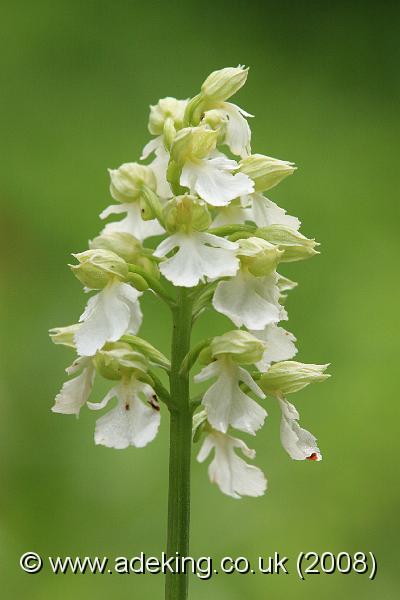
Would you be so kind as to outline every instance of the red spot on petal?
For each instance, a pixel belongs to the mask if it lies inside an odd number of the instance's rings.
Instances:
[[[309,456],[305,458],[308,460],[314,461],[318,461],[318,454],[314,452]]]

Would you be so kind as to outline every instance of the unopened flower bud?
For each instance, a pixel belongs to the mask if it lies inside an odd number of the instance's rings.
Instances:
[[[204,96],[217,102],[221,102],[226,100],[235,94],[246,82],[248,74],[248,68],[244,68],[241,66],[235,67],[237,68],[230,67],[212,72],[205,80],[201,87],[201,91]]]
[[[187,100],[178,100],[172,97],[165,97],[167,98],[160,99],[158,103],[150,106],[150,114],[148,127],[151,134],[156,135],[162,135],[164,131],[164,125],[167,119],[171,119],[176,130],[182,127],[184,115],[187,104]]]
[[[245,158],[240,161],[240,172],[245,173],[255,182],[255,192],[262,192],[272,188],[279,184],[285,178],[293,173],[296,169],[293,163],[273,158],[259,154],[254,154]]]
[[[241,261],[242,266],[244,266],[249,270],[251,274],[257,277],[267,275],[275,270],[284,252],[278,248],[279,247],[258,237],[250,237],[248,238],[239,240],[239,246],[238,255]]]
[[[218,132],[202,127],[189,127],[178,131],[171,149],[171,159],[177,164],[181,165],[188,161],[203,158],[209,155],[216,147]]]
[[[107,343],[101,350],[97,352],[93,360],[94,365],[96,369],[101,375],[107,379],[117,380],[136,371],[146,373],[148,366],[148,361],[142,354],[132,349],[129,344],[121,342]]]
[[[182,195],[174,198],[168,202],[163,211],[165,226],[169,233],[174,233],[177,231],[189,231],[193,230],[201,231],[208,228],[212,219],[205,203],[199,201],[196,197],[189,195]]]
[[[271,225],[257,230],[256,235],[272,243],[277,245],[282,252],[281,262],[292,262],[304,260],[320,253],[314,249],[319,244],[313,239],[309,239],[297,231],[283,225]]]
[[[235,361],[242,364],[252,364],[260,361],[265,350],[265,343],[244,330],[232,330],[220,336],[214,337],[210,345],[212,356],[217,357],[223,354],[227,354]]]
[[[110,192],[113,198],[118,201],[123,203],[127,202],[131,202],[139,198],[142,193],[143,186],[146,186],[155,192],[157,185],[156,176],[150,167],[136,163],[125,163],[117,169],[109,169],[110,179],[111,179]]]
[[[115,231],[117,232],[104,233],[94,239],[89,243],[90,249],[101,249],[110,251],[116,254],[128,263],[134,262],[142,247],[141,243],[132,235],[128,233]]]
[[[268,371],[261,376],[257,383],[265,393],[281,397],[299,391],[311,383],[316,382],[321,382],[327,379],[331,375],[323,373],[329,365],[325,365],[305,364],[294,361],[282,361],[272,365]]]
[[[101,289],[105,287],[111,279],[116,278],[123,280],[128,276],[128,266],[125,261],[113,252],[107,250],[95,249],[72,255],[79,261],[79,265],[69,265],[76,277],[86,286],[91,289]]]

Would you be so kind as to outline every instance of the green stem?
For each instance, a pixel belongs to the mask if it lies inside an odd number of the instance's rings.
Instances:
[[[173,326],[170,379],[170,392],[173,405],[170,410],[169,494],[168,505],[167,557],[176,557],[179,552],[179,557],[188,556],[189,552],[190,487],[190,470],[192,435],[192,419],[193,409],[190,404],[189,393],[189,378],[188,373],[180,373],[182,362],[190,348],[190,342],[192,322],[192,305],[187,292],[184,288],[178,288],[177,304],[173,309]],[[186,600],[188,591],[188,579],[189,573],[175,573],[167,572],[166,577],[165,600]]]

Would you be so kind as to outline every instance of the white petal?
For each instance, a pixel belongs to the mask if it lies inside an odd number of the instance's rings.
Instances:
[[[214,158],[198,160],[197,162],[189,162],[184,165],[180,180],[181,185],[188,187],[192,193],[196,193],[204,200],[210,204],[216,206],[223,206],[229,204],[230,201],[238,197],[252,192],[254,188],[254,184],[248,176],[242,173],[232,174],[231,171],[239,167],[236,162],[223,156],[218,156]]]
[[[219,368],[217,381],[209,387],[202,400],[202,403],[206,409],[207,413],[207,418],[212,427],[218,431],[226,433],[230,425],[239,430],[255,435],[254,434],[263,424],[267,413],[258,403],[253,400],[242,391],[239,386],[239,381],[243,379],[243,375],[239,371],[239,367],[228,358],[225,358],[215,361]],[[264,397],[263,391],[259,390],[260,397]]]
[[[286,211],[281,208],[276,204],[261,194],[256,193],[251,195],[252,201],[252,216],[251,218],[260,228],[272,225],[283,225],[295,230],[299,229],[301,224],[300,220],[293,216],[286,214]]]
[[[208,471],[211,482],[216,483],[222,492],[234,498],[239,498],[244,495],[256,497],[264,494],[267,484],[265,477],[261,470],[256,467],[249,465],[236,454],[235,448],[241,449],[245,455],[252,458],[256,454],[251,450],[242,441],[236,438],[216,432],[212,432],[206,437],[198,457],[199,462],[203,462],[209,454],[212,448],[215,448],[215,454],[213,459],[209,466]]]
[[[116,205],[111,205],[104,209],[99,215],[101,219],[104,219],[111,215],[115,214],[119,214],[126,213],[127,211],[127,204],[120,204]]]
[[[74,337],[78,353],[85,356],[92,356],[107,342],[116,341],[127,332],[137,333],[141,323],[142,315],[138,303],[138,299],[141,294],[126,283],[115,281],[109,284],[100,292],[90,298],[85,310],[80,318],[81,326]]]
[[[281,424],[281,430],[280,432],[282,445],[292,459],[297,460],[304,460],[306,459],[319,461],[323,458],[317,444],[317,440],[311,433],[306,430],[301,428],[298,423],[299,415],[295,407],[283,398],[279,400],[282,413]]]
[[[259,387],[251,376],[250,373],[241,367],[239,367],[238,370],[239,379],[248,386],[251,391],[261,399],[263,399],[266,397],[264,393],[260,387]]]
[[[234,205],[230,205],[218,208],[218,212],[212,223],[212,227],[218,227],[226,225],[238,224],[242,224],[246,222],[252,220],[252,213],[249,209]]]
[[[236,245],[222,238],[213,235],[193,231],[191,234],[176,233],[160,244],[155,253],[156,256],[163,256],[175,247],[179,248],[176,254],[160,264],[160,272],[176,286],[193,287],[207,278],[212,280],[221,277],[235,274],[239,267],[239,262],[235,254]]]
[[[65,370],[69,376],[91,365],[92,363],[92,359],[88,357],[84,356],[80,356],[75,359],[73,363],[65,369]]]
[[[145,240],[146,238],[162,234],[164,230],[156,219],[145,221],[141,218],[140,206],[139,202],[135,201],[130,203],[123,203],[120,205],[114,205],[107,208],[99,215],[103,219],[112,214],[126,213],[126,217],[119,221],[108,223],[101,233],[124,232],[129,233],[141,241]]]
[[[278,322],[284,315],[283,310],[279,303],[279,293],[276,274],[272,274],[265,277],[255,277],[241,269],[236,276],[229,280],[220,282],[217,287],[213,299],[213,305],[216,310],[229,317],[235,325],[239,327],[243,325],[252,330],[262,330],[269,324]]]
[[[112,390],[118,399],[118,405],[96,421],[95,443],[118,449],[128,448],[128,446],[143,447],[153,440],[157,433],[160,421],[160,412],[144,402],[140,396],[149,397],[155,393],[148,385],[138,381],[133,380],[129,382],[121,382]]]
[[[144,147],[140,159],[143,160],[147,159],[153,152],[156,152],[159,148],[163,146],[163,136],[158,136],[158,137],[151,139]]]
[[[259,339],[266,342],[266,348],[261,361],[256,364],[257,368],[261,371],[266,372],[269,368],[272,362],[274,362],[291,359],[297,354],[297,349],[295,345],[296,339],[294,335],[281,327],[279,327],[275,324],[270,324],[262,331],[251,331],[252,334]]]
[[[160,197],[164,199],[171,198],[173,195],[172,190],[168,181],[167,182],[166,174],[168,166],[170,156],[163,146],[156,152],[156,156],[152,163],[149,165],[153,171],[156,177],[157,185],[157,193]]]
[[[195,375],[194,379],[195,383],[200,383],[210,379],[218,375],[220,371],[220,363],[217,361],[215,361],[205,366],[199,373]]]
[[[92,390],[95,372],[94,368],[90,361],[85,369],[76,377],[64,383],[60,391],[55,398],[55,403],[52,408],[52,412],[66,414],[74,414],[79,415],[80,410],[87,400]]]
[[[249,155],[251,151],[250,140],[251,142],[251,131],[246,119],[243,117],[246,116],[251,117],[252,115],[244,111],[234,104],[226,102],[223,105],[223,109],[228,116],[228,121],[226,127],[226,131],[225,142],[231,150],[233,154],[238,155],[242,158]]]

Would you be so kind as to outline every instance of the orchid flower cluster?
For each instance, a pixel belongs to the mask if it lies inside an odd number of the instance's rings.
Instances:
[[[251,152],[250,114],[228,100],[246,83],[248,69],[239,66],[211,72],[194,98],[183,100],[167,97],[150,107],[149,132],[153,137],[144,148],[140,162],[130,162],[110,171],[110,193],[116,203],[105,209],[99,216],[122,215],[121,219],[107,223],[101,233],[89,243],[89,250],[73,255],[77,262],[70,268],[91,296],[77,324],[51,330],[52,341],[72,347],[78,355],[66,372],[72,376],[62,387],[51,410],[57,413],[78,415],[83,407],[102,412],[115,397],[117,403],[96,420],[95,442],[111,448],[143,447],[155,438],[160,424],[160,400],[173,412],[180,407],[163,382],[172,369],[169,359],[147,341],[137,336],[143,319],[139,301],[144,293],[154,294],[172,308],[176,305],[176,288],[184,289],[191,308],[192,323],[208,308],[226,316],[232,322],[231,331],[202,341],[187,352],[179,367],[179,375],[186,378],[196,363],[202,367],[193,382],[210,382],[207,391],[190,400],[194,442],[203,440],[197,459],[202,463],[214,451],[208,470],[210,480],[218,485],[222,492],[233,497],[263,495],[267,480],[260,469],[245,461],[256,455],[233,431],[254,435],[262,426],[267,415],[264,405],[267,396],[275,400],[281,411],[280,441],[292,460],[321,460],[321,453],[315,437],[299,425],[299,413],[286,397],[313,382],[325,381],[327,365],[305,364],[291,360],[296,355],[295,336],[279,324],[289,318],[284,306],[287,293],[297,285],[276,271],[281,264],[307,259],[317,254],[317,243],[299,232],[300,222],[264,195],[296,170],[292,163]],[[109,381],[110,389],[102,402],[89,401],[97,374]]]

